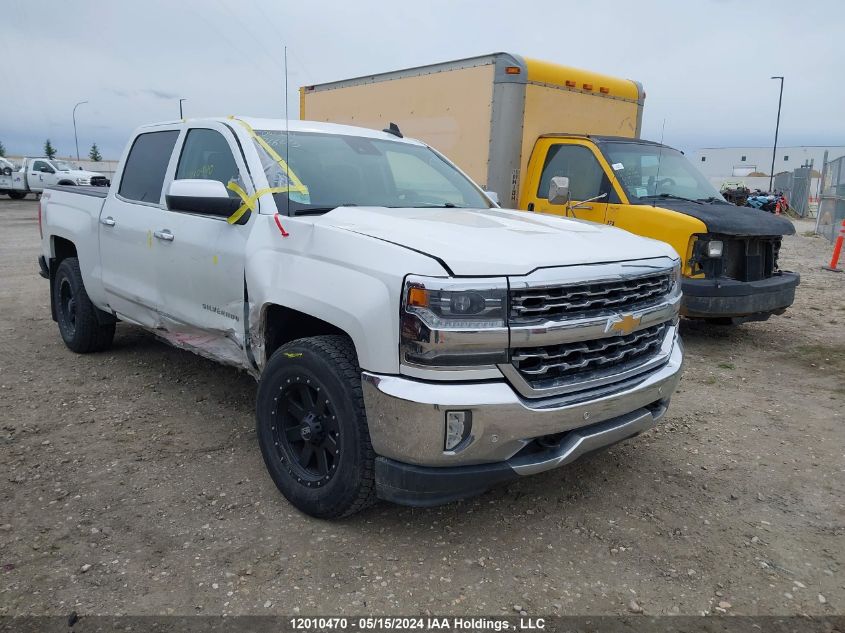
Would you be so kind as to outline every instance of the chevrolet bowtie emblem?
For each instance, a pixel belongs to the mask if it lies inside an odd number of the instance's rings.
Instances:
[[[623,315],[618,315],[608,319],[605,332],[617,332],[624,335],[630,334],[641,322],[641,317],[630,314]]]

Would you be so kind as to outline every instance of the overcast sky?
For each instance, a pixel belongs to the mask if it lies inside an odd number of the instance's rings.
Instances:
[[[229,115],[284,116],[283,46],[288,46],[290,116],[298,117],[298,86],[493,52],[501,50],[642,81],[647,93],[642,137],[659,141],[665,118],[665,142],[690,152],[705,146],[772,144],[779,86],[770,75],[786,76],[779,145],[845,144],[845,84],[843,80],[845,5],[841,0],[817,0],[803,4],[794,0],[607,0],[600,2],[557,0],[422,0],[286,1],[276,0],[73,0],[2,0],[0,7],[0,137],[9,155],[40,155],[47,136],[62,156],[75,154],[71,113],[77,101],[90,101],[76,110],[81,155],[96,141],[106,158],[118,157],[133,127],[144,123],[178,118],[178,97],[185,97],[185,116]]]

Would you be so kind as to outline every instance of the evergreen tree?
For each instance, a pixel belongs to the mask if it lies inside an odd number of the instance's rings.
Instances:
[[[0,157],[5,157],[5,148],[1,140],[0,142]]]
[[[44,145],[44,152],[45,156],[51,159],[54,158],[57,153],[57,151],[52,145],[48,137]]]
[[[93,143],[89,152],[89,157],[92,161],[97,162],[101,162],[102,158],[97,145],[95,141],[95,143]]]

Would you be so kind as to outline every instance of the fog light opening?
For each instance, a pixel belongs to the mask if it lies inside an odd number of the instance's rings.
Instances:
[[[469,435],[471,430],[471,412],[466,410],[459,411],[446,411],[444,450],[449,451],[453,451],[465,441]]]

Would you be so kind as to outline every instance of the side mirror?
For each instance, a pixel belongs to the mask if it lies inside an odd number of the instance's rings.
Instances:
[[[239,198],[230,197],[226,188],[221,182],[215,180],[195,179],[182,179],[173,181],[170,185],[165,197],[167,208],[174,211],[182,211],[224,217],[229,217],[241,206],[242,202]]]
[[[45,166],[40,170],[44,173],[55,174],[55,170],[51,167],[49,166]]]
[[[499,198],[497,193],[495,192],[489,191],[485,191],[484,193],[491,201],[497,205],[499,205]]]
[[[568,203],[570,199],[569,182],[569,178],[564,176],[556,176],[551,178],[549,188],[548,199],[550,204],[564,204]]]

